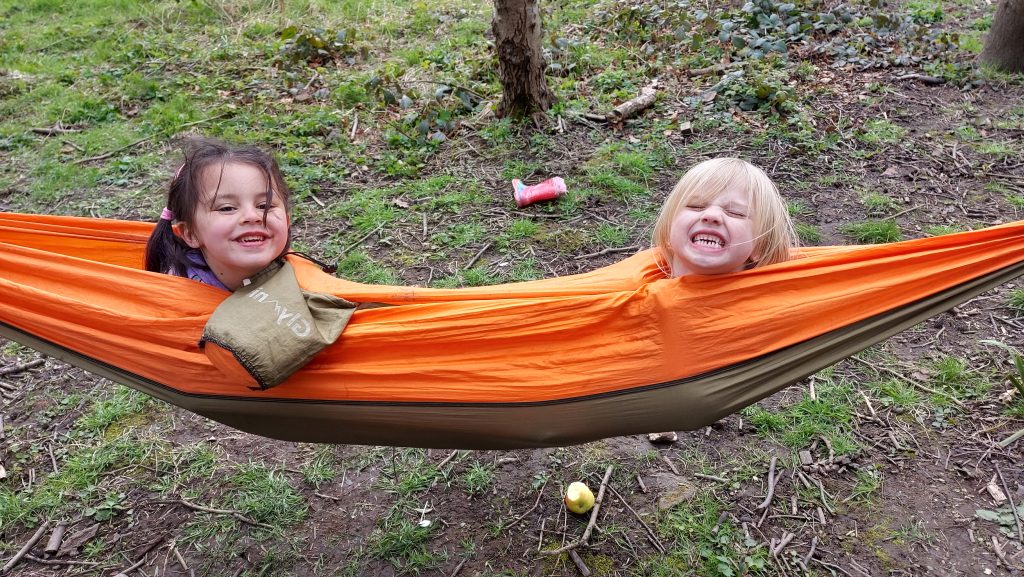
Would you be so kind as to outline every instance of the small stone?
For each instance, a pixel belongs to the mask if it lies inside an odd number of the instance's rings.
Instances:
[[[648,439],[651,443],[662,444],[668,444],[678,442],[678,437],[677,433],[673,431],[669,431],[670,432],[652,433],[648,434]]]
[[[807,466],[813,464],[814,460],[809,450],[802,450],[798,453],[801,465]]]

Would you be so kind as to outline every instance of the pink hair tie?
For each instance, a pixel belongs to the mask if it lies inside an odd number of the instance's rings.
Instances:
[[[176,218],[174,214],[169,208],[165,207],[162,211],[160,216],[160,220],[172,221]]]

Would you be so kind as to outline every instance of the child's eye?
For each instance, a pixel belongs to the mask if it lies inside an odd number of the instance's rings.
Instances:
[[[235,207],[229,205],[226,205],[218,207],[215,210],[219,212],[225,213],[234,211]]]
[[[690,210],[704,210],[706,207],[706,205],[693,204],[689,204],[685,207]]]
[[[747,213],[743,211],[735,210],[726,210],[727,214],[734,217],[741,218],[745,218],[747,217]]]

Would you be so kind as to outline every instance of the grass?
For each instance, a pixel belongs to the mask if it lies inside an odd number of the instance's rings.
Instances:
[[[849,495],[843,501],[851,501],[861,503],[869,502],[882,488],[882,472],[876,469],[858,469],[855,474],[855,479]]]
[[[761,435],[778,440],[787,446],[795,449],[806,448],[812,440],[824,436],[829,438],[836,453],[840,455],[856,452],[857,446],[850,436],[850,428],[853,421],[854,387],[848,381],[833,378],[829,371],[820,374],[814,398],[805,392],[797,402],[776,410],[769,410],[755,404],[743,410],[742,414]]]
[[[953,225],[930,225],[923,228],[925,233],[931,236],[940,236],[964,231],[960,227]]]
[[[482,494],[489,489],[494,481],[494,470],[493,466],[483,464],[478,461],[473,461],[462,476],[462,483],[466,492],[470,496],[477,496]]]
[[[383,520],[369,537],[367,551],[369,555],[388,561],[397,571],[418,573],[422,571],[436,569],[444,559],[444,555],[431,551],[428,545],[433,537],[436,525],[423,526],[404,517],[396,508],[392,514]]]
[[[875,119],[866,121],[857,137],[863,142],[870,145],[883,145],[894,144],[900,141],[906,135],[906,130],[898,125],[888,120],[882,119]]]
[[[1007,299],[1007,304],[1019,315],[1024,314],[1024,289],[1014,289],[1009,292]]]
[[[797,221],[793,225],[799,240],[802,245],[814,245],[819,244],[822,240],[822,234],[819,227],[806,223]]]
[[[333,452],[329,446],[317,446],[314,450],[314,454],[300,469],[302,473],[304,481],[308,484],[315,486],[333,481],[337,477],[336,460]]]
[[[893,220],[883,220],[881,221],[867,221],[856,223],[852,223],[842,228],[842,232],[850,237],[858,243],[867,244],[877,244],[894,242],[902,239],[902,234],[898,225]]]
[[[667,555],[650,557],[642,560],[634,570],[633,575],[667,576],[693,573],[713,577],[725,577],[748,574],[764,574],[769,562],[768,552],[763,543],[745,538],[742,532],[730,518],[720,519],[720,514],[726,505],[711,493],[701,492],[693,500],[679,504],[658,519],[657,530],[659,535],[671,544]]]
[[[888,196],[874,191],[870,191],[863,194],[860,199],[862,204],[864,205],[869,214],[876,215],[885,214],[894,211],[898,206],[894,200]]]
[[[283,528],[302,521],[306,517],[307,507],[305,500],[288,481],[283,472],[269,467],[261,463],[250,463],[239,466],[226,480],[229,490],[224,500],[229,507],[237,510],[256,521]]]

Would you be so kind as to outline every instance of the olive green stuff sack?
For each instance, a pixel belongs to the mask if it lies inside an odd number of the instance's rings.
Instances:
[[[214,311],[206,325],[199,345],[205,348],[208,342],[228,351],[263,390],[278,385],[303,366],[322,350],[336,341],[351,318],[357,304],[331,295],[306,291],[299,287],[292,266],[285,261],[275,261],[221,303]]]

